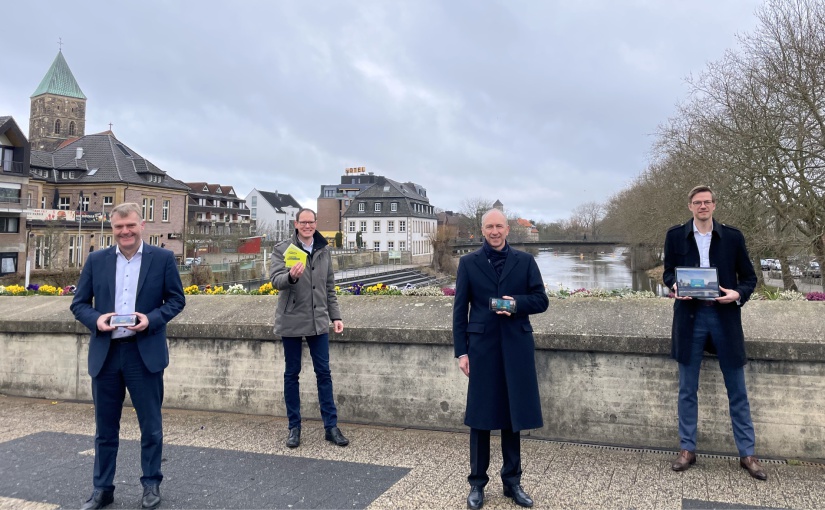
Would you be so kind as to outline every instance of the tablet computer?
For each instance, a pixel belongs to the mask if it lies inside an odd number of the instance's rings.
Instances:
[[[718,273],[716,267],[675,267],[677,291],[676,295],[680,297],[686,297],[712,299],[720,296],[718,280]]]

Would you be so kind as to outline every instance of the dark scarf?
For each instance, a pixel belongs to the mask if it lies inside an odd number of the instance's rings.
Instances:
[[[505,243],[504,248],[500,251],[496,250],[489,246],[489,245],[485,239],[482,247],[487,258],[497,275],[500,277],[509,252],[509,244]]]

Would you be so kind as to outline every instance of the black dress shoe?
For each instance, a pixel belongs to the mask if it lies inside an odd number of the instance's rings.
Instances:
[[[160,492],[159,485],[145,485],[143,489],[143,494],[141,502],[142,509],[156,509],[161,502],[161,497]]]
[[[286,441],[286,446],[290,448],[295,448],[299,446],[300,444],[301,427],[295,427],[290,429],[288,438]]]
[[[505,497],[512,498],[517,505],[524,507],[533,507],[533,501],[520,485],[514,485],[512,486],[504,486],[503,490],[503,494]]]
[[[467,498],[467,507],[472,510],[480,510],[483,506],[484,500],[484,496],[483,487],[477,486],[472,486],[469,494]]]
[[[326,440],[334,443],[339,446],[346,446],[349,444],[349,440],[343,435],[337,426],[333,427],[327,428],[325,430],[325,438]]]
[[[94,510],[104,508],[113,502],[113,491],[107,491],[95,489],[89,499],[82,505],[81,510]]]
[[[749,456],[745,457],[740,457],[740,466],[744,469],[746,469],[753,478],[763,481],[767,480],[768,477],[767,474],[759,463],[755,456]]]

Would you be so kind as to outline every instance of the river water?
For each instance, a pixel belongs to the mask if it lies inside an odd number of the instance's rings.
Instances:
[[[552,251],[540,251],[535,257],[544,282],[549,290],[558,290],[562,287],[569,290],[584,288],[590,290],[598,288],[609,290],[628,288],[635,290],[652,291],[662,296],[664,290],[663,284],[650,278],[645,272],[632,272],[625,259],[626,247],[616,247],[598,251],[584,252],[577,250],[552,249]]]

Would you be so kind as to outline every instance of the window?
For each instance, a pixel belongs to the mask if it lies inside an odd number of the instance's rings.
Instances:
[[[404,241],[399,241],[399,250],[402,251],[406,251],[406,242]]]
[[[61,123],[59,119],[55,121],[54,128],[54,133],[56,134],[60,134],[61,130]]]
[[[113,206],[113,197],[111,196],[104,196],[103,199],[103,205],[109,207]]]
[[[70,203],[71,197],[65,196],[60,196],[59,199],[58,209],[61,210],[69,210],[70,208]]]
[[[358,211],[361,212],[365,212],[365,204],[364,202],[360,202],[358,205]]]
[[[207,199],[205,198],[201,198],[199,199],[198,200],[198,204],[201,206],[207,206]]]
[[[101,250],[102,249],[107,248],[112,246],[112,235],[99,235],[99,240],[98,244]]]
[[[45,209],[46,207],[46,198],[47,197],[43,196],[41,198],[41,209]]]
[[[349,241],[348,244],[349,249],[355,249],[355,242],[353,241]]]
[[[9,147],[0,147],[0,151],[2,154],[2,163],[3,171],[9,172],[13,170],[13,148]]]
[[[257,217],[257,209],[256,207],[252,207],[250,210],[250,215],[251,219],[256,219]],[[254,198],[256,197],[253,197],[253,201],[254,203]]]
[[[373,230],[374,233],[379,233],[381,232],[380,225],[380,221],[374,221]]]
[[[394,250],[394,241],[388,241],[387,245],[388,251],[393,250]]]
[[[16,273],[17,271],[18,253],[0,253],[0,275]]]
[[[41,269],[50,266],[49,253],[49,245],[46,241],[46,237],[41,235],[35,237],[35,269]]]
[[[87,212],[89,211],[90,197],[86,196],[82,196],[80,200],[81,202],[81,208],[80,206],[81,211]]]
[[[380,212],[381,210],[381,204],[380,202],[376,202],[374,205],[374,211],[376,212]]]
[[[355,222],[356,221],[349,221],[348,226],[348,232],[354,233],[355,231],[356,233]]]
[[[252,196],[251,199],[250,204],[252,207],[256,207],[257,205],[257,196]]]
[[[334,189],[325,189],[324,193],[326,198],[333,198],[334,196]]]
[[[69,133],[67,133],[71,136],[74,136],[75,134],[75,124],[72,120],[69,125]]]
[[[0,203],[11,203],[16,204],[20,203],[22,186],[21,184],[11,183],[0,183]]]
[[[393,202],[390,204],[391,208],[391,212],[397,212],[398,208],[398,204],[397,202]]]
[[[374,241],[374,248],[373,248],[375,252],[379,252],[380,250],[380,241]]]
[[[398,231],[401,233],[405,233],[406,231],[406,221],[404,220],[400,220],[399,223],[399,227]]]
[[[82,236],[77,236],[73,235],[69,237],[69,262],[70,266],[74,266],[79,267],[82,265],[82,255],[83,245]]]
[[[387,221],[387,232],[389,233],[393,233],[395,230],[395,221],[393,220],[389,220],[391,221]]]
[[[141,211],[142,218],[145,219],[147,218],[148,204],[148,199],[144,198],[142,201],[142,206]]]
[[[162,205],[162,221],[164,222],[168,222],[169,218],[170,200],[163,200]]]
[[[159,246],[160,244],[160,237],[157,235],[150,235],[149,238],[149,244],[155,246]]]
[[[75,172],[73,171],[62,171],[61,174],[61,178],[65,180],[72,179],[76,178],[75,177]]]
[[[367,232],[367,222],[365,221],[360,221],[360,231],[364,233]]]
[[[0,219],[0,233],[19,233],[19,217],[8,217],[2,216]]]

